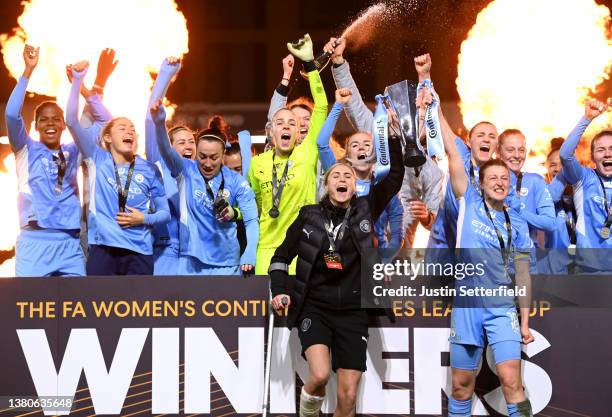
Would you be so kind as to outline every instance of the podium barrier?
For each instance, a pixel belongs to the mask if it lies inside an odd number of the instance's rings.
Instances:
[[[0,415],[32,416],[55,415],[93,416],[98,415],[146,416],[167,414],[229,416],[255,416],[262,412],[268,283],[267,277],[89,277],[85,278],[25,278],[0,280]],[[394,305],[397,322],[392,324],[382,317],[373,318],[369,331],[367,371],[362,378],[358,399],[358,414],[381,416],[446,416],[447,396],[450,392],[449,343],[450,308],[437,302],[416,304],[408,300]],[[523,381],[535,413],[552,416],[607,416],[603,393],[610,388],[612,369],[610,324],[612,320],[611,309],[557,308],[542,300],[534,304],[530,325],[537,341],[523,348]],[[271,367],[270,414],[290,416],[296,413],[296,393],[307,374],[307,365],[301,357],[296,331],[291,332],[277,319]],[[473,415],[505,415],[505,405],[488,348],[478,377]],[[335,382],[331,377],[322,413],[332,413],[335,406]]]

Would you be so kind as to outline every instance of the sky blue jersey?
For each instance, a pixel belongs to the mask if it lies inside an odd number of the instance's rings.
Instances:
[[[21,77],[8,100],[5,115],[9,139],[12,149],[15,154],[18,182],[18,208],[20,220],[20,227],[24,227],[31,223],[36,223],[37,227],[68,230],[80,230],[80,205],[77,178],[77,171],[79,163],[79,151],[74,143],[62,144],[61,148],[66,164],[65,172],[62,179],[61,190],[58,186],[58,173],[60,162],[59,150],[52,150],[43,144],[34,140],[28,135],[21,113],[28,82],[27,78]]]

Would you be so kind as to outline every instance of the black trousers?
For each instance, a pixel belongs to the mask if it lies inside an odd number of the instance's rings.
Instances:
[[[153,255],[145,255],[126,249],[100,245],[90,245],[86,266],[87,275],[96,276],[131,275],[153,275],[154,267],[154,262]]]

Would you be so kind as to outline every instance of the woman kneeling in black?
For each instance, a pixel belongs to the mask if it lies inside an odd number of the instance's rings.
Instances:
[[[361,289],[362,257],[370,264],[375,256],[372,227],[392,197],[400,190],[404,173],[401,146],[397,138],[389,138],[391,168],[386,178],[372,187],[369,195],[355,198],[356,174],[350,165],[338,162],[327,171],[325,178],[326,194],[319,204],[306,206],[301,209],[298,216],[287,232],[285,240],[276,251],[269,268],[273,296],[272,305],[274,309],[285,308],[282,302],[285,296],[289,303],[288,327],[299,324],[299,335],[302,346],[302,353],[309,365],[309,377],[301,391],[299,417],[318,416],[325,394],[325,387],[330,374],[329,359],[331,350],[332,368],[337,374],[338,395],[335,416],[355,416],[356,396],[361,375],[366,369],[366,356],[368,332],[368,315],[361,305],[362,298]],[[288,265],[298,256],[296,278],[288,277]],[[364,288],[370,295],[372,288]]]

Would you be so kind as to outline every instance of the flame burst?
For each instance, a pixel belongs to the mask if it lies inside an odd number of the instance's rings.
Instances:
[[[65,65],[87,59],[90,63],[90,69],[85,82],[90,88],[93,83],[98,56],[101,50],[108,47],[115,49],[119,64],[106,85],[104,102],[112,113],[130,118],[143,134],[143,122],[152,81],[150,73],[156,73],[163,58],[169,56],[181,56],[188,52],[188,35],[185,18],[173,0],[126,1],[108,0],[103,4],[96,0],[58,0],[51,2],[43,0],[32,0],[24,4],[24,12],[18,19],[19,27],[12,36],[0,35],[4,62],[11,75],[18,79],[24,68],[22,53],[25,43],[40,47],[40,59],[29,83],[28,91],[55,97],[63,107],[67,99],[69,85],[65,72]]]
[[[29,92],[55,97],[64,108],[70,87],[65,73],[65,65],[82,60],[89,60],[90,68],[84,84],[91,87],[95,77],[98,56],[101,50],[109,47],[115,49],[119,64],[105,87],[104,102],[113,115],[128,117],[134,122],[140,135],[144,135],[144,117],[153,81],[150,74],[157,72],[163,59],[168,56],[182,56],[188,52],[188,34],[185,17],[178,9],[174,0],[141,0],[135,1],[107,0],[103,2],[96,0],[32,0],[24,3],[24,11],[18,19],[19,26],[12,35],[0,35],[4,63],[15,80],[20,76],[24,68],[22,53],[25,43],[40,47],[39,63],[30,80],[28,87]],[[10,174],[0,175],[0,184],[11,183],[10,188],[3,185],[3,189],[15,189],[15,168],[9,170]],[[0,206],[0,216],[6,221],[16,203],[10,206]],[[66,131],[61,141],[73,141]],[[13,244],[18,231],[8,236]],[[141,138],[138,149],[143,149],[145,142]],[[7,275],[3,267],[0,275]],[[29,131],[35,137],[34,128]]]
[[[608,72],[612,64],[612,47],[606,35],[606,29],[610,19],[610,12],[605,6],[597,5],[594,0],[567,1],[545,0],[495,0],[480,12],[474,25],[462,45],[459,57],[457,86],[461,101],[460,106],[466,127],[470,127],[482,120],[490,120],[501,130],[508,128],[519,128],[525,133],[530,150],[542,156],[547,150],[551,137],[566,136],[583,113],[585,99],[603,81],[609,78]],[[599,129],[612,121],[610,112],[596,120],[591,130]]]

